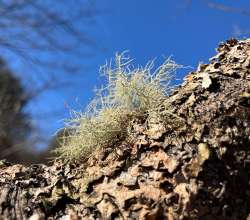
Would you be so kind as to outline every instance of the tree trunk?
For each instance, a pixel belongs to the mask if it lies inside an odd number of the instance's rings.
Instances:
[[[0,219],[111,219],[145,219],[150,220],[167,219],[171,220],[186,219],[247,219],[250,212],[250,40],[238,41],[233,39],[219,45],[218,54],[212,58],[210,64],[201,64],[196,71],[188,74],[183,83],[168,99],[174,107],[174,114],[178,115],[183,122],[179,125],[178,119],[168,128],[162,131],[160,124],[152,124],[148,127],[142,124],[134,125],[136,141],[129,143],[124,142],[111,150],[107,149],[86,164],[82,163],[65,164],[57,160],[52,166],[38,165],[32,165],[28,167],[20,165],[11,165],[5,162],[0,163]]]

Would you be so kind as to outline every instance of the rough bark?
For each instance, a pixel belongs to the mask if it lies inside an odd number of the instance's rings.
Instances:
[[[210,60],[210,64],[201,64],[196,71],[188,74],[183,83],[169,98],[169,102],[175,107],[175,114],[182,118],[184,122],[175,127],[174,123],[167,128],[162,129],[161,124],[138,124],[134,126],[134,136],[136,141],[132,143],[122,143],[114,148],[104,150],[86,164],[64,164],[58,160],[52,166],[34,165],[27,167],[20,165],[11,165],[5,162],[0,165],[0,214],[3,219],[136,219],[145,219],[149,220],[164,219],[174,220],[183,219],[247,219],[250,212],[250,47],[250,40],[238,41],[233,39],[219,45],[217,55]]]

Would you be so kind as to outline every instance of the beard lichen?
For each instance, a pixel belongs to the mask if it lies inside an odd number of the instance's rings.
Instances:
[[[66,125],[67,135],[61,137],[61,146],[55,150],[59,155],[59,157],[68,161],[75,160],[86,159],[97,149],[109,146],[115,146],[116,143],[127,138],[131,130],[130,123],[138,118],[152,118],[157,116],[159,121],[164,122],[169,115],[172,115],[170,106],[166,98],[170,93],[172,89],[171,82],[175,72],[180,66],[169,58],[164,61],[158,68],[154,68],[154,61],[148,62],[145,67],[133,67],[131,58],[125,53],[121,54],[116,54],[115,59],[100,68],[100,72],[106,77],[107,82],[106,86],[96,90],[96,96],[88,106],[85,112],[73,112],[73,118],[66,121]]]

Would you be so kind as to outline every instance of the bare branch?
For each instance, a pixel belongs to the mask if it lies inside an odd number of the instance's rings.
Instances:
[[[222,11],[229,13],[234,13],[241,14],[246,16],[250,16],[250,10],[243,8],[237,8],[228,6],[224,4],[218,3],[216,3],[212,1],[207,0],[203,0],[207,5],[208,7]]]

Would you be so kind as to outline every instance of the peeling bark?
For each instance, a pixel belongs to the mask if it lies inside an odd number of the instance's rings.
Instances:
[[[117,219],[144,219],[148,220],[167,219],[171,220],[188,219],[247,219],[250,212],[250,47],[250,39],[239,41],[233,39],[219,45],[217,55],[211,59],[209,64],[201,64],[196,71],[188,74],[183,83],[168,99],[174,107],[174,113],[183,119],[183,123],[174,123],[163,129],[161,125],[135,124],[133,134],[133,143],[124,142],[112,149],[106,149],[95,156],[86,163],[64,164],[58,160],[52,166],[34,165],[27,167],[20,165],[11,165],[3,161],[0,165],[0,219]]]

